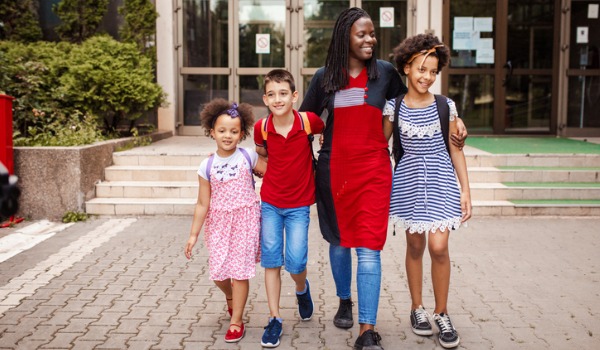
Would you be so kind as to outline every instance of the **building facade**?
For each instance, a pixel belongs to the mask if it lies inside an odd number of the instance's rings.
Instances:
[[[262,102],[262,76],[274,68],[286,68],[294,75],[301,100],[313,74],[324,63],[335,20],[343,9],[355,6],[363,8],[371,15],[376,28],[378,58],[390,60],[393,48],[406,37],[419,33],[432,32],[451,48],[451,63],[440,75],[433,88],[434,92],[444,94],[455,100],[471,134],[517,135],[600,136],[600,76],[599,57],[600,37],[599,0],[390,0],[386,1],[354,0],[246,0],[233,1],[212,0],[156,0],[159,17],[157,24],[158,80],[167,93],[169,105],[159,110],[158,119],[159,129],[172,130],[178,135],[202,135],[198,114],[204,103],[218,97],[253,104],[257,118],[266,115],[267,111]]]

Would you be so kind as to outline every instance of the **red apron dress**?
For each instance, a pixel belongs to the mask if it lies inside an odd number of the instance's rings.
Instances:
[[[387,234],[390,197],[392,181],[392,176],[388,145],[383,133],[382,124],[382,110],[366,102],[369,92],[367,86],[368,77],[366,68],[355,78],[350,77],[349,84],[346,88],[335,93],[334,108],[335,119],[332,130],[324,137],[331,137],[331,151],[329,157],[329,175],[330,189],[333,207],[327,210],[331,215],[335,215],[339,231],[340,245],[346,247],[364,247],[376,250],[383,249]],[[316,176],[328,176],[321,165],[321,173]]]

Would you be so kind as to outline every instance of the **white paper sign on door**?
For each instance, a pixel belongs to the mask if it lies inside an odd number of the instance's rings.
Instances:
[[[259,54],[269,54],[270,52],[270,34],[256,34],[256,53]]]
[[[576,43],[581,44],[587,44],[588,42],[588,27],[577,27],[576,30],[577,30],[576,39]]]
[[[599,11],[599,4],[588,4],[588,13],[587,15],[588,19],[598,19]]]
[[[455,17],[454,20],[454,31],[457,32],[471,32],[474,30],[473,27],[473,17]]]
[[[485,32],[493,32],[493,18],[491,17],[475,17],[473,23],[474,31]]]
[[[380,27],[394,27],[394,8],[392,7],[381,7],[380,10]]]

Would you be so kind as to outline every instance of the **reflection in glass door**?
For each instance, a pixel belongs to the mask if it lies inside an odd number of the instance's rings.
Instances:
[[[355,6],[361,7],[370,15],[375,27],[377,40],[377,58],[393,62],[391,55],[394,47],[398,45],[407,35],[407,22],[408,0],[389,0],[385,1],[375,0],[350,1],[346,0],[303,0],[303,15],[300,19],[303,30],[303,43],[300,47],[302,54],[302,66],[301,73],[303,84],[297,87],[301,97],[308,87],[311,78],[319,67],[324,66],[335,23],[340,13],[345,9]],[[393,20],[383,27],[380,19],[380,8],[387,8],[389,13],[393,13]]]
[[[451,64],[444,73],[443,89],[458,105],[459,113],[474,133],[550,133],[555,127],[556,101],[552,99],[553,93],[557,87],[552,75],[555,65],[555,38],[559,32],[553,25],[555,14],[554,0],[520,1],[515,0],[505,1],[485,0],[477,1],[458,0],[444,3],[446,17],[444,32],[451,49]]]
[[[504,127],[506,133],[529,132],[543,132],[547,133],[551,131],[552,112],[556,105],[553,92],[554,34],[554,0],[542,0],[527,2],[520,0],[512,0],[508,2],[507,38],[504,85],[506,89],[505,102],[505,118]]]
[[[237,0],[238,28],[234,41],[240,44],[234,46],[235,56],[234,66],[236,73],[234,77],[235,86],[239,86],[239,101],[253,105],[255,116],[259,119],[269,112],[262,101],[263,89],[262,77],[274,68],[289,68],[289,50],[286,50],[286,44],[290,40],[286,38],[286,25],[289,21],[290,13],[286,7],[286,0]]]
[[[568,84],[567,117],[566,123],[568,136],[584,136],[594,128],[600,128],[600,30],[598,10],[599,1],[578,1],[572,0],[570,8],[570,33],[568,49],[568,55],[569,65],[567,71]]]
[[[181,96],[178,113],[178,131],[179,135],[201,134],[199,112],[204,104],[214,98],[222,98],[229,99],[230,79],[231,74],[229,52],[231,39],[228,33],[228,24],[229,20],[228,1],[212,0],[183,0],[179,9],[177,19],[180,24],[178,28],[178,64],[181,75],[178,85],[179,96]]]

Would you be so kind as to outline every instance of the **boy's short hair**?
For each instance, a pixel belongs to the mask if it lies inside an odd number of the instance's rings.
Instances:
[[[284,69],[274,69],[265,75],[263,88],[265,95],[266,93],[267,84],[271,82],[282,83],[286,82],[290,85],[291,93],[296,91],[295,85],[294,78],[291,73]]]

